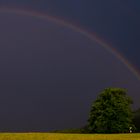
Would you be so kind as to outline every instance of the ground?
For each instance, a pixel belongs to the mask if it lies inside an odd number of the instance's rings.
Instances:
[[[140,134],[65,134],[49,133],[0,133],[0,140],[140,140]]]

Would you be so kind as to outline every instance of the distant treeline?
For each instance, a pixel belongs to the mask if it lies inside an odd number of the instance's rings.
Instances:
[[[84,133],[84,129],[80,128],[76,128],[78,129],[71,129],[57,130],[51,131],[51,133],[76,133],[77,134]]]

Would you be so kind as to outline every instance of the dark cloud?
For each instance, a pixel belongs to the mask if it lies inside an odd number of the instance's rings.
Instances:
[[[1,5],[9,5],[26,9],[32,9],[40,11],[54,15],[65,19],[68,21],[81,26],[89,31],[94,31],[100,36],[106,40],[112,43],[113,46],[115,47],[125,55],[131,61],[139,67],[139,50],[140,52],[139,45],[140,47],[139,40],[139,34],[140,26],[139,28],[140,20],[140,7],[139,9],[140,2],[138,1],[134,1],[128,0],[130,1],[122,0],[115,1],[109,0],[104,1],[102,0],[76,0],[78,1],[73,0],[69,1],[61,0],[60,1],[44,0],[36,1],[38,0],[27,0],[29,1],[23,0],[16,0],[12,1],[8,0],[0,1]]]
[[[0,72],[0,91],[1,95],[0,102],[0,108],[1,112],[0,119],[0,126],[1,130],[19,130],[24,131],[36,130],[43,131],[53,129],[60,129],[74,127],[78,127],[85,124],[87,119],[91,103],[96,97],[99,92],[106,87],[122,87],[128,89],[128,94],[133,97],[135,104],[134,106],[139,106],[139,80],[121,62],[102,47],[79,33],[68,28],[46,21],[40,19],[23,16],[18,16],[10,14],[0,14],[1,21],[0,24],[0,63],[1,67]],[[104,1],[103,0],[93,1],[76,0],[66,1],[62,0],[58,1],[42,1],[27,1],[5,0],[0,2],[1,5],[20,7],[26,9],[33,9],[60,17],[72,23],[77,24],[82,27],[91,32],[94,31],[105,40],[113,44],[114,47],[119,50],[132,62],[139,68],[139,2],[125,1],[126,0],[114,2],[110,0]]]

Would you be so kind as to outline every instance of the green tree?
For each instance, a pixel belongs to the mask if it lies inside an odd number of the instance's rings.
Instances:
[[[122,133],[129,132],[129,127],[135,128],[134,127],[134,125],[132,123],[132,116],[133,116],[131,108],[132,101],[130,97],[128,95],[127,97],[126,91],[125,89],[115,88],[106,88],[97,98],[97,99],[92,105],[88,122],[88,128],[90,133]]]
[[[137,110],[133,112],[134,116],[133,121],[136,128],[136,132],[140,132],[140,109]]]

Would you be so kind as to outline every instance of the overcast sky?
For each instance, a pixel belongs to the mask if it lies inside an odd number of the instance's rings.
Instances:
[[[140,81],[120,60],[103,48],[103,46],[77,31],[70,28],[49,20],[50,19],[44,20],[36,17],[19,14],[8,13],[0,13],[0,63],[1,67],[0,72],[0,97],[0,108],[1,112],[0,117],[0,129],[3,131],[42,131],[78,127],[85,125],[88,118],[91,102],[95,100],[98,94],[106,87],[120,87],[128,89],[128,94],[134,99],[134,107],[140,106],[139,101],[140,103]],[[11,7],[15,9],[22,9],[26,11],[32,11],[49,14],[81,28],[92,34],[93,32],[103,40],[108,43],[122,54],[131,63],[132,63],[139,72],[140,67],[140,58],[139,54],[140,48],[139,36],[140,26],[140,1],[122,0],[118,0],[114,1],[110,0],[73,0],[69,1],[63,0],[56,1],[48,0],[23,0],[1,0],[0,3],[1,7]]]

